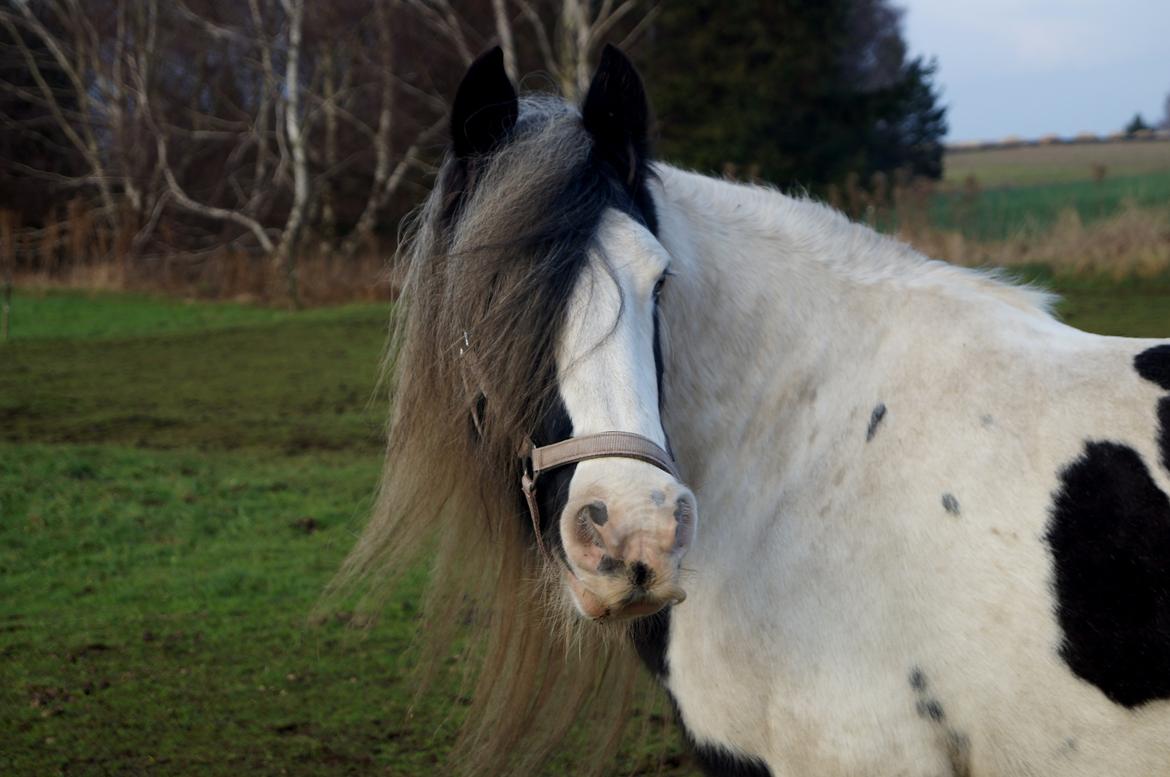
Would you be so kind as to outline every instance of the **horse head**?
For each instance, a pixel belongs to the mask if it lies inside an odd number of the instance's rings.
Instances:
[[[606,49],[577,117],[541,104],[522,106],[505,72],[498,48],[472,64],[458,91],[452,111],[452,150],[441,176],[447,233],[457,235],[453,253],[466,255],[466,269],[477,274],[476,257],[488,243],[507,254],[478,290],[482,296],[467,307],[477,311],[455,335],[461,340],[460,381],[474,397],[469,433],[477,444],[514,444],[521,469],[516,496],[534,545],[548,556],[578,613],[591,620],[620,619],[649,614],[686,598],[679,581],[681,560],[693,538],[697,516],[694,496],[678,476],[661,419],[663,353],[658,324],[671,258],[655,237],[657,221],[649,189],[648,110],[641,80],[626,57],[613,47]],[[552,153],[576,160],[546,188],[517,177]],[[539,214],[512,235],[498,221],[512,222],[515,212],[535,206]],[[534,318],[518,308],[540,307],[545,313]],[[517,391],[517,378],[540,390]],[[517,294],[517,286],[535,293]]]

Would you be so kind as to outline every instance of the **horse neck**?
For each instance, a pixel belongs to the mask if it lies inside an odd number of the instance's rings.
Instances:
[[[811,436],[833,434],[865,433],[865,419],[858,430],[842,428],[844,405],[866,415],[881,398],[879,381],[898,344],[938,329],[945,319],[953,329],[954,309],[992,308],[1029,317],[1042,316],[1043,296],[1002,284],[986,276],[928,260],[903,245],[844,218],[827,207],[760,188],[729,183],[663,166],[658,169],[659,238],[674,259],[674,273],[663,299],[663,330],[666,360],[663,421],[684,472],[694,487],[733,475],[742,483],[751,475],[746,466],[773,480],[792,468],[793,456],[810,456]]]

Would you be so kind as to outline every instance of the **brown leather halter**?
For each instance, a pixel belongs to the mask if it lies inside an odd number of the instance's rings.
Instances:
[[[538,480],[542,474],[567,465],[598,458],[626,458],[646,462],[666,472],[681,481],[675,462],[668,452],[651,440],[635,433],[619,431],[607,431],[568,439],[537,448],[530,438],[525,438],[520,453],[522,468],[520,483],[529,511],[537,544],[543,554],[552,558],[543,543],[539,507],[536,490]],[[464,331],[459,351],[461,357],[469,355],[472,349],[468,331]],[[482,433],[482,422],[477,411],[473,408],[471,414],[472,423],[477,432]],[[474,375],[479,372],[470,359],[467,365]],[[465,377],[465,388],[470,385]]]
[[[572,438],[538,448],[528,439],[521,454],[522,463],[521,488],[526,500],[538,545],[544,555],[549,555],[543,543],[539,508],[536,491],[537,481],[542,474],[566,465],[597,458],[628,458],[651,464],[673,476],[677,480],[681,480],[674,461],[668,452],[649,439],[635,433],[616,431],[609,431]]]

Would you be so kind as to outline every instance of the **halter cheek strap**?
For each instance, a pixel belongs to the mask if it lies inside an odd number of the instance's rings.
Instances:
[[[633,433],[617,431],[608,431],[574,438],[540,447],[534,446],[530,439],[525,441],[525,449],[521,456],[523,464],[521,479],[521,488],[526,500],[538,546],[545,555],[549,555],[543,543],[539,507],[536,490],[539,477],[544,473],[567,465],[598,458],[628,458],[651,464],[673,476],[677,480],[681,480],[676,465],[669,453],[648,438]]]

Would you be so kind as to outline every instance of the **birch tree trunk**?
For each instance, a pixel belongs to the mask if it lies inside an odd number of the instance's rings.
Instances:
[[[303,34],[304,0],[280,0],[288,17],[288,37],[285,84],[287,94],[284,112],[284,125],[292,160],[293,200],[287,220],[273,258],[274,264],[284,275],[290,303],[295,307],[300,307],[296,273],[296,263],[299,241],[309,200],[310,190],[306,137],[301,106],[300,59]]]

